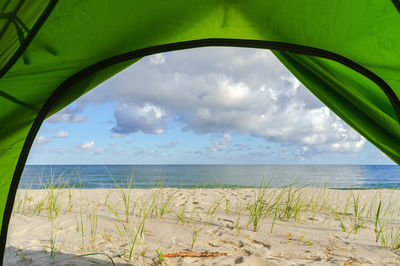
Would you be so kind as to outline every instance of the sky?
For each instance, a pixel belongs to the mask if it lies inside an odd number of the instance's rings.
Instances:
[[[278,61],[270,51],[259,49],[209,47],[157,54],[144,58],[92,90],[44,122],[34,142],[28,160],[28,164],[309,164],[394,164],[391,160],[346,124],[315,97]]]

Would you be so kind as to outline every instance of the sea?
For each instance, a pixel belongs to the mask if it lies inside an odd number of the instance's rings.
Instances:
[[[61,187],[68,187],[92,189],[99,188],[116,188],[120,187],[143,188],[166,187],[189,188],[234,188],[267,186],[272,187],[299,186],[323,187],[341,189],[400,188],[400,166],[396,165],[26,165],[19,184],[19,188],[41,189],[51,184]]]

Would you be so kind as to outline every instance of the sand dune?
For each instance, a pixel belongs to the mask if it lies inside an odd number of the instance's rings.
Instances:
[[[400,265],[400,259],[395,248],[400,248],[399,205],[400,193],[396,190],[374,190],[344,191],[308,188],[304,189],[183,189],[161,188],[157,189],[103,189],[83,190],[75,189],[19,190],[10,225],[4,265],[94,265],[93,261],[112,266],[111,259],[118,265],[285,265]],[[186,257],[164,258],[163,255],[185,251],[226,253],[226,256],[210,257]],[[102,253],[83,257],[77,256],[91,253]]]

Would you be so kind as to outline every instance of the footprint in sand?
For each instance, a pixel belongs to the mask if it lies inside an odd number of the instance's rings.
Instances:
[[[229,229],[232,230],[234,229],[234,222],[231,220],[224,218],[218,218],[218,221],[222,221],[222,224],[224,227]]]
[[[221,240],[221,242],[226,244],[240,248],[243,248],[245,246],[243,242],[239,240],[238,242],[230,240]]]
[[[208,241],[208,245],[212,247],[221,247],[221,245],[217,243],[220,242],[218,240],[214,240],[209,242]]]
[[[265,244],[264,242],[257,240],[253,240],[253,243],[260,245],[265,248],[270,249],[271,247],[271,245],[269,244]]]

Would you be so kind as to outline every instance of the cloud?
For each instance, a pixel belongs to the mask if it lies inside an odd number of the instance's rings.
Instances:
[[[146,148],[140,147],[131,147],[131,148],[133,151],[132,155],[136,157],[151,156],[156,157],[160,156],[165,157],[169,155],[167,153],[163,153],[155,150],[151,150]]]
[[[214,143],[212,145],[208,146],[208,151],[213,153],[228,149],[231,145],[231,137],[229,134],[225,133],[225,134],[212,135],[211,137],[211,141]]]
[[[105,153],[109,150],[108,149],[100,148],[96,148],[95,142],[92,140],[90,141],[86,141],[76,146],[72,151],[72,152],[80,154],[84,153],[88,153],[94,155],[100,155]]]
[[[65,138],[69,137],[69,135],[68,131],[59,131],[58,133],[57,131],[56,138]]]
[[[87,116],[81,116],[81,114],[86,103],[84,104],[73,104],[56,113],[46,120],[46,122],[51,123],[79,123],[86,122],[88,121],[86,117]]]
[[[165,63],[165,57],[163,53],[159,53],[161,54],[157,54],[149,56],[149,59],[150,63],[154,64],[156,65]]]
[[[80,116],[76,114],[74,114],[63,112],[61,110],[61,113],[57,113],[52,116],[46,120],[46,122],[51,123],[79,123],[86,122],[88,121],[86,117]]]
[[[38,136],[37,136],[34,141],[33,144],[34,147],[40,147],[52,142],[52,140],[42,135]]]
[[[166,113],[163,109],[151,104],[145,104],[141,106],[123,104],[115,110],[116,126],[112,128],[112,132],[120,134],[125,134],[134,133],[138,131],[142,131],[149,134],[160,134],[164,133],[164,120]]]
[[[145,58],[102,85],[95,93],[89,93],[78,104],[115,102],[115,125],[111,132],[125,135],[141,131],[150,134],[161,134],[166,130],[169,120],[181,123],[183,130],[192,131],[198,134],[213,134],[220,137],[209,148],[216,151],[224,150],[224,134],[247,134],[285,145],[297,147],[298,153],[302,156],[324,153],[358,153],[367,141],[343,122],[314,96],[277,60],[271,52],[263,50],[230,48],[202,48],[159,55]]]
[[[95,148],[95,142],[93,141],[86,141],[82,143],[83,144],[78,145],[78,148],[81,150],[90,150]]]
[[[124,138],[126,135],[118,133],[112,132],[111,137],[112,138],[114,139],[119,138]]]
[[[64,149],[57,148],[51,147],[45,147],[41,149],[42,152],[46,152],[58,154],[63,154],[67,151]]]
[[[233,146],[236,152],[237,151],[241,151],[245,150],[250,151],[252,149],[251,145],[247,144],[234,144]]]
[[[175,148],[177,146],[178,142],[176,141],[171,141],[170,143],[166,145],[162,145],[156,144],[156,147],[159,148]]]

